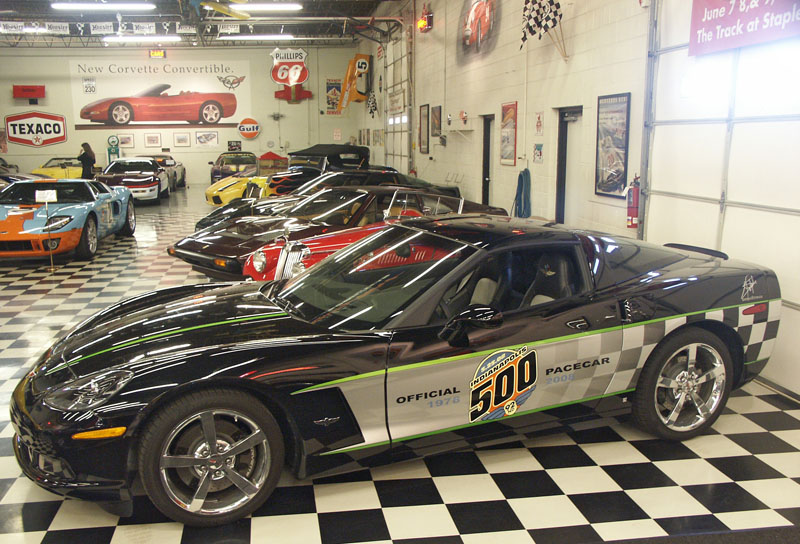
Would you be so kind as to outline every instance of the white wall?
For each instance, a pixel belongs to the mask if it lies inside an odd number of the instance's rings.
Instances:
[[[272,65],[271,48],[229,48],[167,49],[167,62],[187,60],[203,61],[226,60],[248,61],[250,68],[250,112],[239,109],[233,117],[222,121],[237,123],[245,117],[252,117],[260,123],[263,132],[253,141],[242,139],[235,127],[214,129],[212,125],[202,129],[219,130],[219,147],[210,149],[200,148],[194,144],[189,148],[173,146],[173,132],[195,132],[197,126],[191,129],[110,127],[93,130],[74,130],[77,120],[74,113],[82,104],[73,104],[70,59],[95,59],[107,61],[135,60],[148,63],[163,64],[165,60],[149,60],[147,49],[76,49],[41,48],[21,49],[2,48],[0,54],[3,69],[0,73],[0,87],[5,90],[0,96],[0,116],[35,110],[66,115],[68,139],[66,143],[40,148],[33,148],[10,143],[6,160],[20,165],[21,171],[31,171],[53,156],[77,156],[81,142],[88,141],[96,152],[99,164],[106,164],[105,157],[108,135],[120,133],[135,133],[136,148],[120,150],[126,155],[151,153],[159,149],[144,147],[144,133],[161,132],[162,146],[170,148],[173,155],[186,165],[190,180],[208,181],[209,169],[207,163],[226,150],[228,140],[241,140],[243,150],[261,154],[269,150],[282,154],[318,143],[333,143],[333,129],[341,129],[343,142],[357,134],[357,122],[361,119],[355,112],[346,111],[340,116],[319,115],[325,108],[325,78],[330,77],[343,77],[349,60],[355,51],[355,47],[306,47],[309,78],[304,87],[314,93],[313,98],[295,105],[276,99],[274,93],[282,88],[272,81],[269,74]],[[46,86],[47,97],[34,106],[29,106],[27,100],[12,99],[11,88],[13,84],[37,84]],[[138,76],[130,80],[130,92],[135,93],[151,85],[161,83],[156,76]],[[271,118],[272,112],[284,115],[278,122]]]
[[[579,220],[571,222],[576,226],[631,235],[625,227],[626,217],[624,200],[594,196],[596,109],[598,95],[632,92],[628,170],[631,178],[639,171],[648,13],[631,0],[586,0],[560,3],[564,8],[562,27],[569,59],[564,61],[549,38],[530,39],[520,51],[522,0],[498,0],[498,23],[491,31],[495,36],[481,54],[463,50],[460,41],[463,13],[469,3],[458,0],[433,0],[427,4],[434,14],[434,29],[424,34],[414,31],[414,140],[417,141],[419,105],[442,106],[443,133],[448,137],[446,148],[431,138],[429,155],[416,152],[415,159],[419,176],[433,182],[458,179],[463,195],[473,200],[481,200],[482,115],[494,114],[491,203],[511,209],[519,172],[527,166],[532,172],[532,213],[536,216],[555,218],[556,159],[558,107],[583,105],[580,141],[583,148],[581,170],[582,181],[589,189],[579,201]],[[501,103],[518,102],[517,157],[516,166],[499,165]],[[534,113],[544,111],[544,135],[535,137]],[[544,143],[544,163],[533,164],[534,143]],[[394,12],[413,22],[409,3]],[[466,126],[457,121],[461,110],[466,111],[469,119]],[[449,113],[454,119],[449,131],[446,120]]]

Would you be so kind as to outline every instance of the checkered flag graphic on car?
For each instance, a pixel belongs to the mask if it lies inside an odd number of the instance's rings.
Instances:
[[[560,2],[553,0],[525,0],[523,11],[523,31],[520,48],[525,45],[529,34],[532,37],[536,36],[540,39],[550,30],[556,27],[559,23],[562,17],[562,13]]]

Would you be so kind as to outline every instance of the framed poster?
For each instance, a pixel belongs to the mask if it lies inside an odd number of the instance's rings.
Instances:
[[[131,134],[117,134],[118,140],[118,147],[123,148],[134,148],[134,136],[131,132]]]
[[[419,149],[420,153],[427,154],[429,153],[429,104],[420,105],[419,144]]]
[[[240,141],[228,141],[227,143],[228,151],[231,152],[238,152],[242,150],[242,142]]]
[[[501,105],[501,123],[500,128],[501,132],[500,163],[504,165],[516,165],[516,136],[517,114],[517,102],[506,103]]]
[[[161,133],[145,133],[145,147],[161,147]]]
[[[218,147],[218,131],[196,131],[195,133],[196,145],[203,147]]]
[[[173,134],[173,141],[175,147],[190,147],[191,145],[190,133],[186,132],[177,132]]]
[[[631,93],[623,93],[598,97],[597,122],[597,134],[595,194],[604,196],[624,199],[623,191],[627,184],[627,169],[629,134],[630,101]]]
[[[435,106],[431,108],[431,128],[430,132],[431,137],[437,137],[441,136],[441,106]]]

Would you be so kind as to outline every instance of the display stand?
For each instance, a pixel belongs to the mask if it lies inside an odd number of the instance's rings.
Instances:
[[[46,217],[45,226],[50,219],[48,202],[57,202],[57,191],[53,189],[51,190],[35,190],[35,199],[36,203],[45,203],[45,209]],[[51,234],[48,229],[47,247],[50,259],[50,265],[46,270],[51,273],[56,271],[57,269],[54,264],[51,241]]]

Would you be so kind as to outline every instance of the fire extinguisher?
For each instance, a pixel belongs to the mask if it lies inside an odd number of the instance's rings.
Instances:
[[[639,224],[639,194],[640,190],[639,179],[638,174],[631,183],[627,192],[627,228],[638,228]]]

